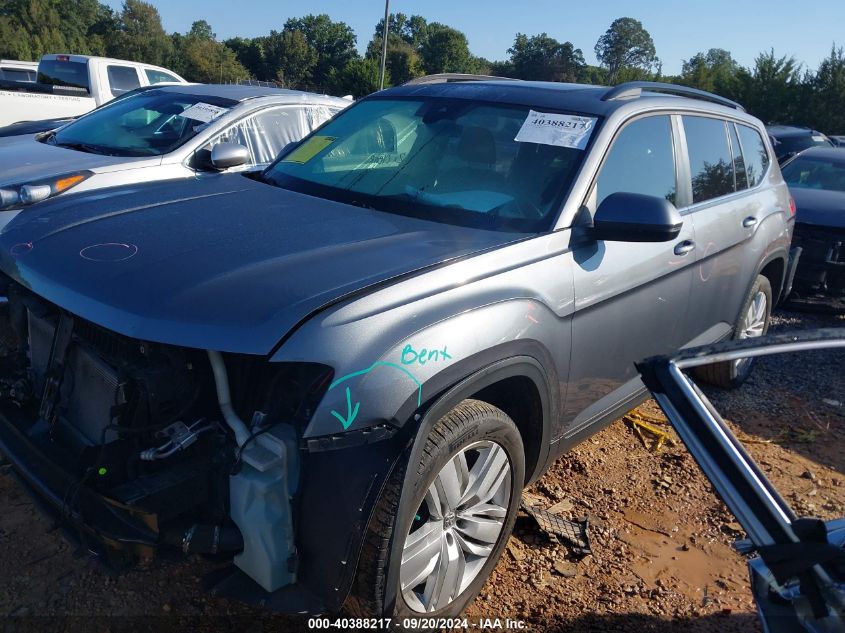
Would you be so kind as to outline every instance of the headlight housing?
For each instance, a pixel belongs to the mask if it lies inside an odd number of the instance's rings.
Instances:
[[[93,175],[91,171],[84,170],[59,175],[26,183],[0,187],[0,210],[11,210],[34,204],[65,192],[76,186]]]

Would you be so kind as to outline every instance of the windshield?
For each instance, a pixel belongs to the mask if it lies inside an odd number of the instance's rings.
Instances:
[[[802,135],[784,136],[777,139],[778,143],[776,149],[779,155],[794,154],[809,148],[818,146],[829,147],[834,146],[827,138],[819,134],[808,134]]]
[[[208,126],[212,120],[226,113],[239,102],[233,100],[205,95],[196,95],[157,90],[147,90],[111,103],[102,109],[98,109],[63,128],[46,139],[48,143],[81,151],[116,156],[158,156],[174,151]]]
[[[548,228],[580,165],[596,119],[582,116],[532,112],[528,107],[438,98],[416,99],[373,99],[365,100],[343,112],[272,165],[263,175],[265,182],[310,195],[391,212],[460,225],[499,230],[534,232]]]
[[[798,157],[783,168],[782,172],[784,179],[790,187],[827,190],[845,192],[845,160],[839,161],[812,157]]]

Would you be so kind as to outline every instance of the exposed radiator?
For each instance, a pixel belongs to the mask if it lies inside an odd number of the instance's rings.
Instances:
[[[103,438],[102,431],[111,422],[111,411],[116,402],[118,386],[118,377],[115,370],[78,343],[72,342],[68,349],[68,355],[62,384],[59,416],[62,422],[76,430],[92,445],[99,444]],[[44,379],[49,363],[49,359],[55,327],[50,321],[38,317],[28,312],[30,361],[36,393],[39,398],[43,392]],[[114,431],[107,431],[104,440],[109,441],[117,436]]]

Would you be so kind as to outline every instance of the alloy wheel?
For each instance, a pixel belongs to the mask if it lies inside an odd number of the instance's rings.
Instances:
[[[512,467],[505,449],[495,442],[485,440],[466,446],[450,458],[430,484],[414,518],[403,548],[400,575],[401,590],[406,603],[413,611],[432,612],[446,607],[460,595],[477,576],[492,553],[502,532],[510,503]]]
[[[765,332],[767,317],[767,295],[762,291],[758,291],[754,296],[746,312],[743,322],[743,327],[738,336],[739,339],[754,338],[762,336]],[[742,373],[752,363],[752,358],[743,358],[735,361],[737,374]]]

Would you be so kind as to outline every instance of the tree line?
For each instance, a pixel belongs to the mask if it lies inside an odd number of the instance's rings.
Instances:
[[[561,42],[545,33],[536,35],[516,34],[506,60],[492,61],[471,54],[466,34],[445,24],[428,21],[424,16],[395,13],[390,16],[387,48],[386,85],[396,85],[422,75],[447,72],[486,74],[523,79],[612,85],[631,80],[668,81],[715,92],[739,102],[765,122],[807,125],[829,133],[845,133],[845,53],[834,45],[816,70],[806,68],[793,57],[775,55],[774,49],[760,53],[750,68],[740,65],[727,50],[716,48],[697,53],[683,62],[680,75],[664,75],[652,37],[639,21],[625,16],[614,21],[593,46],[599,66],[586,64],[582,50],[569,41]],[[255,38],[235,37],[220,41],[207,21],[198,19],[187,33],[166,33],[156,7],[141,0],[126,0],[118,12],[95,0],[0,0],[0,57],[37,60],[44,53],[57,52],[102,55],[150,63],[170,68],[189,80],[208,83],[229,83],[249,79],[267,80],[289,88],[362,96],[378,89],[384,20],[377,22],[363,56],[357,51],[357,36],[351,27],[324,14],[288,19],[279,29]]]

